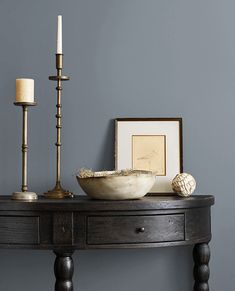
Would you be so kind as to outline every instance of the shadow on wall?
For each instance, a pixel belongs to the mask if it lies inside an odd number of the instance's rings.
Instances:
[[[113,170],[115,166],[115,120],[111,119],[108,123],[105,135],[103,139],[103,143],[101,147],[100,153],[98,153],[96,165],[97,170]]]

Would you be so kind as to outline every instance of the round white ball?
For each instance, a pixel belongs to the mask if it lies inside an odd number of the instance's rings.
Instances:
[[[190,196],[195,190],[196,188],[196,182],[193,176],[187,173],[180,173],[179,175],[178,173],[172,181],[172,187],[173,191],[177,193],[179,196],[186,197]]]

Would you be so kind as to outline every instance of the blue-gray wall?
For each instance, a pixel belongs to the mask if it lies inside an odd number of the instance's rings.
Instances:
[[[235,276],[234,259],[235,246],[234,207],[234,182],[235,136],[234,132],[235,112],[235,2],[231,0],[84,0],[57,1],[53,0],[0,0],[0,7],[0,162],[0,176],[1,194],[10,194],[20,187],[21,110],[13,105],[15,81],[16,77],[33,77],[35,81],[38,107],[30,109],[29,124],[30,159],[29,166],[30,189],[42,193],[54,185],[55,148],[55,84],[48,80],[48,75],[55,74],[54,57],[56,38],[56,19],[58,14],[63,14],[63,29],[64,73],[71,75],[71,81],[64,84],[63,97],[63,183],[76,193],[80,192],[73,174],[79,168],[84,166],[96,169],[111,169],[114,165],[113,143],[114,135],[112,118],[121,117],[165,117],[182,116],[184,120],[184,160],[185,170],[193,174],[198,182],[198,192],[216,195],[216,205],[212,213],[212,227],[213,233],[210,287],[212,291],[233,290]],[[74,282],[76,291],[141,291],[145,290],[174,291],[190,291],[192,284],[192,268],[191,247],[181,248],[78,252],[74,255],[75,267]],[[0,291],[48,291],[53,290],[53,253],[44,251],[2,251],[0,253]]]

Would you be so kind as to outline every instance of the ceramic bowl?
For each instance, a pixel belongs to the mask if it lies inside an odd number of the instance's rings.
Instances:
[[[119,200],[136,199],[140,198],[144,196],[149,192],[156,180],[156,176],[152,172],[146,171],[133,170],[129,174],[121,175],[120,176],[120,172],[111,171],[99,172],[94,172],[94,177],[88,177],[82,178],[77,175],[77,179],[79,184],[86,194],[92,198],[96,199],[113,200]]]

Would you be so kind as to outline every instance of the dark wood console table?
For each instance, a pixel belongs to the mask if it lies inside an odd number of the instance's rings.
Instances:
[[[140,200],[122,201],[99,201],[80,196],[72,199],[60,200],[49,200],[41,197],[38,201],[27,202],[12,201],[9,196],[1,196],[0,201],[0,248],[45,249],[52,249],[56,255],[54,270],[56,279],[55,291],[73,291],[73,286],[72,282],[73,270],[72,254],[74,250],[81,249],[122,248],[139,248],[173,246],[190,244],[194,245],[193,255],[195,264],[194,269],[194,276],[195,280],[194,291],[208,291],[209,267],[210,252],[208,244],[211,238],[211,220],[210,209],[214,202],[214,196],[198,196],[187,198],[181,198],[174,196],[148,196]]]

